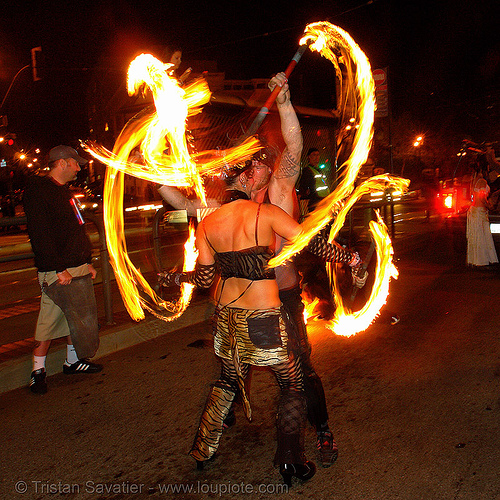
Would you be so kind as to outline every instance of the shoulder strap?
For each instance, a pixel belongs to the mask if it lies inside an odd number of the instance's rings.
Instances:
[[[258,222],[260,210],[262,203],[259,203],[256,216],[255,231],[255,238],[256,246],[258,246]]]
[[[217,252],[213,246],[208,238],[206,231],[204,222],[202,220],[202,226],[205,237],[207,242],[214,252],[217,253]]]

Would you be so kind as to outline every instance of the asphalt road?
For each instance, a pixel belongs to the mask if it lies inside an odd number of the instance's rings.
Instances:
[[[40,291],[36,269],[32,258],[0,263],[0,345],[22,340],[33,336],[39,309]],[[128,254],[134,264],[151,283],[155,283],[157,266],[152,246],[152,232],[150,227],[128,226],[126,231]],[[164,268],[172,268],[182,264],[185,229],[177,227],[173,227],[162,234],[161,244],[163,253],[162,264]],[[9,255],[22,255],[31,253],[31,247],[26,233],[17,233],[0,237],[0,258]],[[98,273],[94,282],[99,316],[103,323],[105,316],[102,279],[98,234],[90,230],[90,234],[94,248],[94,266]],[[119,313],[125,309],[111,269],[111,296],[113,313]]]
[[[465,266],[463,233],[450,231],[436,223],[433,231],[396,256],[400,277],[392,285],[387,309],[397,311],[402,321],[394,327],[379,321],[351,339],[331,335],[320,321],[309,326],[314,364],[324,383],[331,422],[340,450],[338,461],[328,469],[319,468],[315,477],[306,483],[295,481],[290,491],[285,494],[278,471],[272,466],[275,444],[276,385],[269,372],[254,370],[251,380],[251,400],[255,417],[249,424],[238,405],[236,425],[224,434],[215,460],[202,471],[197,471],[188,453],[210,384],[217,378],[219,368],[212,351],[208,323],[202,323],[101,358],[106,368],[98,375],[56,375],[49,378],[49,393],[39,398],[22,389],[0,395],[2,442],[0,450],[0,499],[10,499],[246,498],[282,498],[359,500],[491,500],[500,498],[500,404],[499,271],[469,271]],[[314,431],[307,426],[306,449],[309,458],[315,460]]]

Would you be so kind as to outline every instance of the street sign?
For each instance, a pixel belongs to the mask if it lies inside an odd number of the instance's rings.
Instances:
[[[375,85],[375,87],[378,87],[386,83],[386,73],[384,69],[375,69],[372,73]]]
[[[375,90],[376,106],[375,117],[388,117],[388,105],[389,107],[388,99],[388,95],[387,74],[385,69],[376,69],[372,71],[373,80],[374,78]]]

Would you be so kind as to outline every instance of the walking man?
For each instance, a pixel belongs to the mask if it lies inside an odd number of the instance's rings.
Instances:
[[[67,336],[67,357],[63,367],[64,374],[85,373],[95,373],[102,370],[102,366],[86,360],[95,355],[99,344],[97,310],[92,280],[97,274],[91,263],[91,244],[84,227],[84,221],[79,209],[78,203],[67,186],[69,182],[75,180],[81,166],[88,162],[71,147],[61,145],[51,149],[49,153],[49,173],[45,176],[33,176],[27,186],[23,198],[24,209],[27,217],[27,226],[38,272],[38,277],[42,292],[40,310],[35,333],[36,345],[34,351],[33,369],[29,386],[34,394],[43,394],[47,392],[45,361],[52,339]]]

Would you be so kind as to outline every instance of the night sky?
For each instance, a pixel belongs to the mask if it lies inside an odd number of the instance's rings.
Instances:
[[[139,52],[156,50],[171,42],[183,46],[183,60],[215,60],[227,78],[266,78],[277,71],[284,70],[295,51],[304,28],[310,21],[327,20],[347,30],[365,52],[374,68],[389,67],[391,107],[396,119],[407,114],[431,129],[442,121],[453,124],[458,134],[479,141],[500,139],[499,109],[500,57],[500,2],[491,0],[467,2],[375,0],[368,2],[350,0],[314,2],[203,2],[186,0],[178,2],[130,1],[121,0],[56,2],[56,0],[14,2],[0,11],[0,94],[3,98],[16,72],[30,62],[30,48],[42,45],[47,72],[41,82],[33,82],[30,68],[20,73],[0,112],[9,116],[9,130],[17,133],[20,141],[30,145],[39,140],[44,147],[87,137],[86,100],[87,87],[97,68],[102,67],[124,79],[128,63]],[[317,82],[319,101],[328,78],[311,53],[299,65],[292,77],[307,73],[308,81]]]

